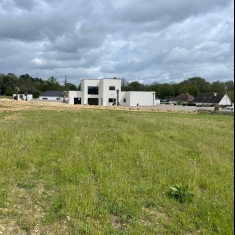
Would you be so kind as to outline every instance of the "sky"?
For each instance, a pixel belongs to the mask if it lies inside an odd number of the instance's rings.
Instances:
[[[28,74],[32,77],[37,77],[47,80],[51,76],[56,77],[58,82],[62,84],[66,75],[68,83],[79,84],[83,78],[95,79],[108,78],[123,78],[129,82],[136,81],[144,84],[161,83],[177,83],[192,77],[201,77],[210,82],[217,81],[226,81],[234,79],[234,0],[173,0],[169,1],[163,0],[118,0],[114,1],[104,0],[0,0],[0,73],[6,74],[13,73],[18,76]]]

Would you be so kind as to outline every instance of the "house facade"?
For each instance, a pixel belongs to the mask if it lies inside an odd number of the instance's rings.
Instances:
[[[174,96],[168,96],[164,97],[162,100],[161,98],[161,103],[169,103],[173,104],[174,102]]]
[[[227,93],[218,93],[214,92],[212,93],[201,93],[197,95],[193,102],[197,105],[213,105],[217,104],[222,106],[226,106],[226,105],[230,106],[232,104],[230,99]]]
[[[80,86],[82,90],[78,91],[68,91],[68,103],[71,104],[93,105],[106,106],[112,106],[116,101],[122,106],[153,106],[155,103],[155,92],[137,91],[121,91],[121,79],[108,79],[105,78],[101,79],[83,79]]]
[[[39,99],[42,100],[61,100],[63,99],[62,95],[63,97],[63,91],[46,91],[44,92],[39,95]]]
[[[178,103],[176,102],[180,101],[184,104],[186,104],[190,102],[193,102],[195,98],[195,97],[187,93],[188,94],[181,94],[177,96],[173,99],[174,103]]]

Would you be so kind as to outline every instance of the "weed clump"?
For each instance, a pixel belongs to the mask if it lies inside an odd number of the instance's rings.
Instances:
[[[188,184],[184,184],[180,183],[182,184],[177,184],[173,187],[170,187],[168,194],[169,197],[173,198],[181,203],[190,202],[194,196],[194,195],[193,191],[190,190]]]

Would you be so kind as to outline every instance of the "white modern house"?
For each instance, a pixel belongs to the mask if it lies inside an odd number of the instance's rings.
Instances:
[[[82,79],[80,87],[81,87],[80,91],[68,91],[68,103],[71,104],[93,105],[106,106],[112,106],[116,101],[119,105],[124,106],[151,106],[155,105],[155,92],[143,91],[121,91],[121,79],[112,79],[104,78],[102,79]]]

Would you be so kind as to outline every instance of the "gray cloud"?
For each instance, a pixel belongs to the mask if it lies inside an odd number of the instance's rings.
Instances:
[[[232,0],[219,0],[195,1],[181,0],[170,2],[163,0],[151,0],[147,1],[141,0],[122,0],[114,2],[106,0],[97,1],[85,0],[63,0],[59,1],[51,0],[0,0],[0,73],[12,72],[18,75],[27,73],[35,77],[46,79],[51,76],[57,76],[58,80],[62,82],[65,74],[71,82],[76,84],[83,78],[121,77],[131,81],[140,81],[144,83],[161,82],[178,82],[193,76],[200,76],[210,81],[219,80],[232,80],[234,75],[234,68],[233,64],[234,58],[234,4]]]

